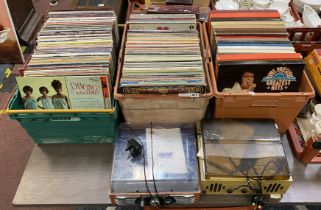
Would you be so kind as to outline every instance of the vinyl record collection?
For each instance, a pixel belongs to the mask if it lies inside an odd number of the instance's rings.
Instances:
[[[109,143],[114,141],[114,156],[109,190],[110,202],[119,205],[162,206],[174,204],[185,206],[202,202],[201,196],[220,194],[251,195],[256,210],[260,208],[264,195],[283,196],[293,181],[280,134],[285,132],[303,107],[315,95],[304,69],[304,63],[301,54],[297,53],[289,40],[287,31],[277,10],[252,10],[248,11],[216,10],[209,12],[208,22],[199,23],[195,14],[161,14],[129,14],[123,29],[122,44],[116,61],[119,39],[116,18],[113,11],[50,11],[48,18],[38,35],[36,47],[30,60],[23,70],[24,76],[17,79],[19,93],[10,108],[17,104],[13,118],[21,120],[22,124],[33,138],[38,138],[37,143]],[[308,58],[318,69],[316,57]],[[117,77],[114,85],[114,76],[117,65]],[[314,53],[320,60],[321,51]],[[122,114],[125,122],[120,124]],[[166,1],[172,3],[180,1]]]
[[[294,92],[298,91],[298,87],[304,67],[304,63],[300,54],[296,53],[292,43],[287,39],[288,35],[278,12],[273,10],[264,11],[260,10],[248,12],[249,11],[230,11],[213,11],[210,13],[211,27],[211,45],[215,55],[216,67],[216,75],[218,79],[218,91],[229,92]]]
[[[182,31],[186,31],[190,30],[192,31],[196,30],[196,16],[193,14],[168,14],[170,15],[162,14],[132,14],[131,13],[129,22],[131,31],[132,30],[165,30]]]
[[[151,93],[205,93],[207,85],[200,43],[200,36],[196,26],[196,16],[193,14],[170,14],[166,15],[162,14],[153,14],[137,15],[133,14],[130,18],[125,47],[124,61],[120,83],[120,88],[124,94]]]
[[[26,102],[28,98],[33,99],[32,93],[34,88],[45,87],[48,95],[51,80],[55,80],[55,78],[50,79],[50,77],[62,76],[62,80],[58,80],[60,83],[59,87],[65,91],[66,101],[64,106],[54,106],[54,108],[59,109],[69,108],[80,109],[111,108],[111,83],[113,79],[114,71],[115,57],[114,53],[118,37],[117,32],[117,26],[115,25],[116,17],[113,11],[63,11],[59,12],[49,12],[49,17],[37,37],[37,46],[27,66],[24,71],[24,77],[18,78],[18,83],[22,96],[27,93],[22,89],[28,85],[31,92],[22,98]],[[57,93],[56,87],[52,84],[51,85]],[[37,105],[27,107],[37,108]],[[31,77],[39,77],[37,80]],[[53,106],[41,106],[44,108]],[[66,84],[66,89],[62,88]],[[46,98],[50,96],[42,96]]]

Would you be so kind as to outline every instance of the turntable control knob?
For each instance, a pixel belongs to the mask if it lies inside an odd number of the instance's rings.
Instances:
[[[241,188],[241,192],[244,194],[248,192],[247,189],[243,188],[242,190]]]

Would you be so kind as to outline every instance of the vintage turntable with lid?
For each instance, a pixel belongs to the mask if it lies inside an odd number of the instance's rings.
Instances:
[[[121,124],[118,129],[118,134],[116,138],[110,190],[110,197],[113,204],[126,205],[138,204],[143,206],[154,205],[160,206],[173,204],[174,205],[189,205],[199,200],[200,193],[196,147],[195,130],[193,124],[177,125],[159,125],[153,124],[145,125]]]
[[[202,126],[202,136],[198,136],[198,154],[202,192],[206,194],[256,194],[280,196],[286,192],[292,181],[286,157],[281,140],[280,136],[275,126],[274,121],[266,120],[244,120],[214,119],[212,120],[203,121]]]

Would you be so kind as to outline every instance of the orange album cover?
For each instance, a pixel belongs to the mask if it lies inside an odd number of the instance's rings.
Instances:
[[[226,19],[245,18],[280,18],[280,14],[275,10],[251,10],[251,12],[250,12],[246,10],[242,11],[243,10],[234,11],[236,10],[225,10],[223,11],[215,10],[211,12],[210,13],[210,19]]]

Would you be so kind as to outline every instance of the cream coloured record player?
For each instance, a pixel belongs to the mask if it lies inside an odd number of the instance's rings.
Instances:
[[[202,135],[198,135],[198,157],[200,173],[200,179],[201,191],[205,194],[251,194],[274,195],[279,197],[287,191],[292,182],[287,161],[281,140],[273,121],[267,120],[238,120],[215,119],[202,122]]]

